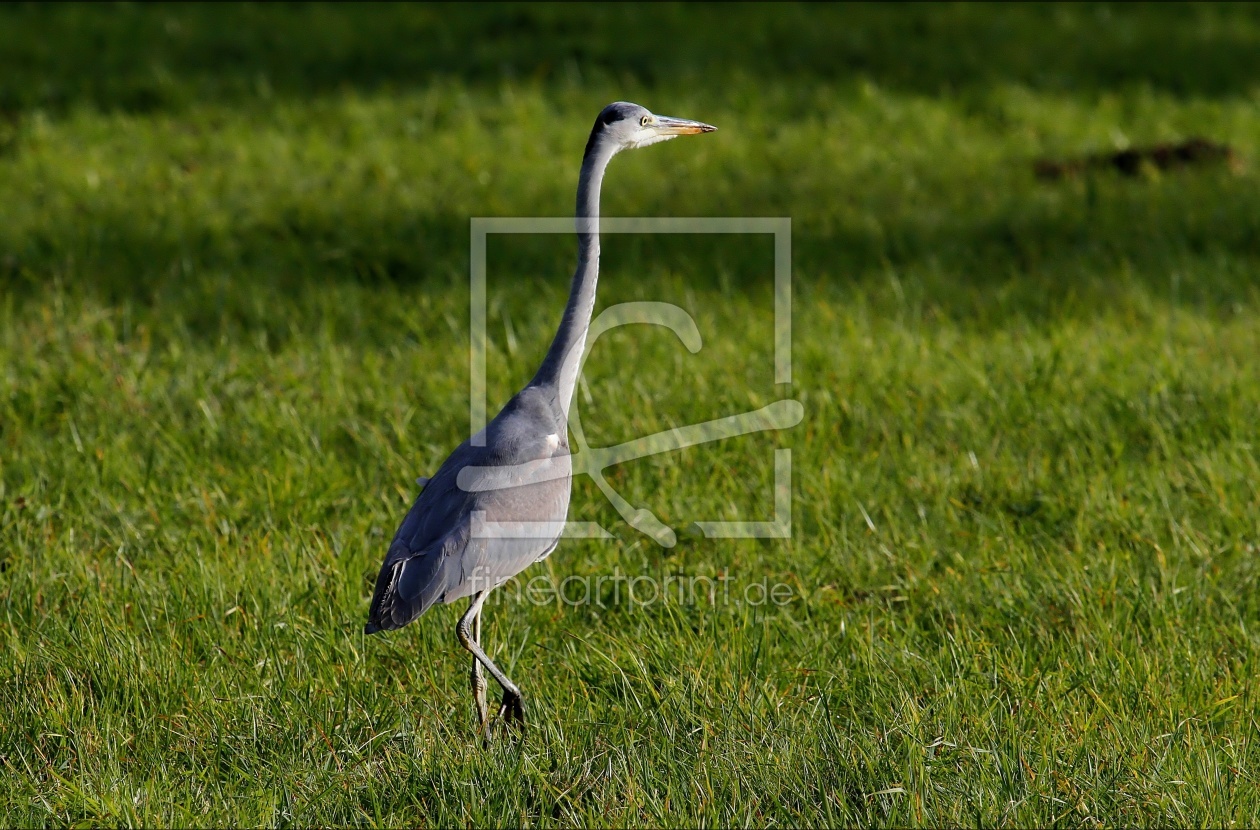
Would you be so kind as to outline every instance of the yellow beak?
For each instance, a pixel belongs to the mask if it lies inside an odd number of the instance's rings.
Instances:
[[[701,122],[669,117],[657,116],[657,123],[653,125],[658,133],[664,135],[691,135],[715,131],[716,127]]]

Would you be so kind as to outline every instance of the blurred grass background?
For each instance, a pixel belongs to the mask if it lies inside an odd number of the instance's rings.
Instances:
[[[4,823],[249,824],[1254,824],[1259,817],[1256,666],[1260,617],[1260,391],[1257,266],[1260,262],[1260,13],[1255,5],[600,6],[18,5],[0,7],[0,804]],[[491,606],[486,642],[526,693],[532,724],[526,740],[482,752],[475,738],[453,609],[439,608],[397,635],[361,637],[375,569],[415,487],[467,432],[468,218],[569,214],[585,137],[600,106],[618,98],[719,125],[719,133],[619,156],[604,185],[607,215],[792,217],[795,298],[793,388],[807,415],[800,427],[623,465],[609,474],[617,489],[680,529],[693,519],[766,520],[773,445],[793,447],[793,539],[782,542],[692,540],[665,551],[624,525],[589,482],[577,481],[571,516],[615,529],[619,542],[568,541],[532,575],[693,574],[794,585],[788,605]],[[625,329],[600,340],[579,394],[586,434],[599,445],[754,408],[784,396],[772,383],[771,242],[759,238],[620,236],[605,239],[600,307],[635,299],[674,301],[695,316],[706,346],[691,356],[665,331]],[[491,408],[530,378],[559,317],[574,259],[570,238],[500,238],[489,244]],[[1033,179],[1032,162],[1196,136],[1231,144],[1242,163],[1126,177],[1106,171],[1052,184]]]

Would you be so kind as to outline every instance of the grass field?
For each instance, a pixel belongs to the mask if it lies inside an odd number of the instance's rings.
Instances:
[[[123,6],[0,7],[0,825],[1175,825],[1254,826],[1260,819],[1260,155],[1260,7],[1249,5],[1004,7],[156,7]],[[622,329],[598,341],[578,397],[588,438],[600,446],[794,397],[806,410],[800,426],[624,464],[608,474],[621,493],[681,529],[695,519],[768,520],[774,446],[793,449],[791,540],[683,540],[666,550],[627,526],[588,479],[576,481],[571,519],[601,521],[619,540],[569,540],[526,576],[681,575],[729,578],[736,601],[761,580],[791,587],[787,603],[490,603],[485,642],[528,697],[528,734],[483,750],[476,737],[454,607],[439,607],[400,633],[361,635],[376,569],[416,486],[468,432],[469,217],[567,215],[585,137],[600,106],[618,98],[719,125],[718,133],[619,156],[604,185],[608,216],[789,216],[793,221],[793,386],[773,384],[772,247],[767,237],[619,236],[605,239],[599,308],[630,300],[673,301],[693,314],[706,344],[693,356],[663,329]],[[494,409],[531,376],[559,317],[575,257],[570,237],[495,237],[489,245],[489,402]],[[1240,164],[1039,182],[1032,162],[1196,135],[1231,144]]]

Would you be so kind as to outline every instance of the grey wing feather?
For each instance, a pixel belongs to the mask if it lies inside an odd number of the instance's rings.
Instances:
[[[392,547],[378,578],[366,633],[399,628],[410,622],[436,603],[446,601],[446,594],[450,587],[460,585],[464,556],[468,548],[467,525],[460,525],[453,531],[427,547],[415,552],[398,542]]]
[[[458,462],[464,448],[462,444],[434,477],[428,480],[395,534],[378,577],[366,627],[367,633],[400,628],[441,600],[447,588],[458,580],[461,561],[468,542],[470,525],[466,516],[471,494],[460,491],[456,485],[453,461]]]

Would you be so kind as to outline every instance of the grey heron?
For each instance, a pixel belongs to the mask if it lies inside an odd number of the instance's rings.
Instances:
[[[617,152],[716,129],[700,122],[656,115],[636,104],[619,102],[605,106],[595,121],[584,152],[577,191],[578,262],[561,322],[537,374],[480,432],[458,446],[425,484],[394,536],[377,579],[365,634],[404,627],[433,605],[470,597],[470,605],[457,624],[457,640],[472,656],[471,685],[480,729],[488,739],[490,732],[483,667],[503,689],[499,718],[506,723],[524,724],[524,702],[520,690],[481,648],[481,609],[490,591],[554,551],[565,522],[571,493],[571,460],[566,424],[596,296],[600,246],[598,221],[601,184],[608,164]]]

